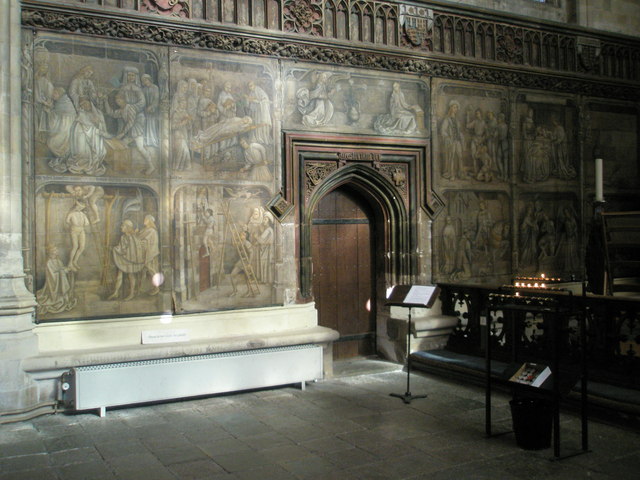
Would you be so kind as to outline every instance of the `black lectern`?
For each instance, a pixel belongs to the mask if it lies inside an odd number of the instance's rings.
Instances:
[[[410,389],[411,362],[410,353],[411,319],[412,307],[430,308],[434,303],[439,291],[438,286],[416,285],[398,285],[393,287],[387,298],[386,304],[390,306],[396,306],[408,308],[407,336],[406,341],[406,367],[407,371],[406,392],[402,394],[391,393],[390,396],[396,397],[402,399],[405,404],[409,404],[412,399],[424,398],[428,395],[412,395]]]

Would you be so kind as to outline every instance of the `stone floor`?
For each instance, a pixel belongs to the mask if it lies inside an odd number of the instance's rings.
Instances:
[[[487,439],[484,434],[484,390],[416,372],[410,377],[413,395],[425,394],[429,397],[406,404],[388,393],[405,393],[407,376],[398,365],[367,359],[336,365],[337,379],[308,384],[306,389],[287,387],[147,406],[108,410],[104,419],[91,412],[45,416],[26,422],[0,425],[0,480],[69,480],[280,479],[454,479],[458,480],[487,479],[640,479],[640,436],[637,431],[590,421],[590,452],[554,462],[552,448],[532,451],[517,447],[513,433],[507,395],[495,394],[494,430],[504,434]],[[580,450],[580,421],[570,413],[561,415],[562,455]]]

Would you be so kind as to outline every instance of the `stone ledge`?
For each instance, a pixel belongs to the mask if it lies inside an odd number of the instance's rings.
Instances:
[[[22,364],[23,369],[29,373],[41,372],[83,366],[172,358],[218,353],[307,344],[328,344],[338,339],[339,335],[337,331],[325,327],[318,326],[298,330],[282,331],[270,334],[232,336],[199,340],[191,342],[130,346],[111,348],[76,350],[68,350],[57,353],[49,353],[25,359]]]

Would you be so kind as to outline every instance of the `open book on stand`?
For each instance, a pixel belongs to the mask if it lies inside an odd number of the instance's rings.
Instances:
[[[551,374],[550,368],[546,365],[526,362],[511,376],[510,381],[535,387],[540,387]]]

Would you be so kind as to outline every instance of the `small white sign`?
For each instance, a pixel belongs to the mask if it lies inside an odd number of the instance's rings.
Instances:
[[[172,343],[189,341],[189,335],[187,330],[183,329],[174,329],[170,330],[162,330],[142,331],[142,344],[151,344]]]

